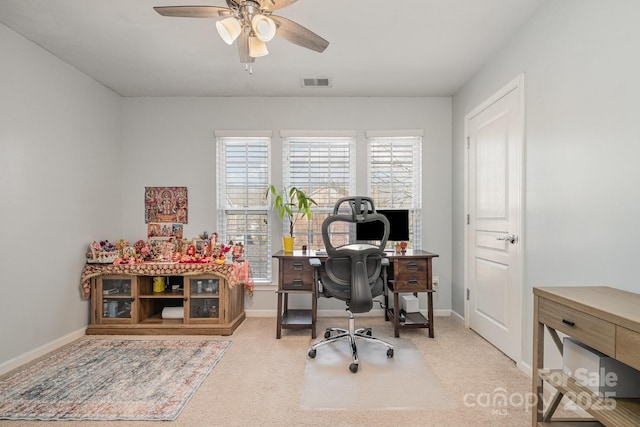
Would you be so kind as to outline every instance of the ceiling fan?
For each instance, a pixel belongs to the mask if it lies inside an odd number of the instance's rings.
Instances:
[[[161,15],[171,17],[206,18],[220,19],[216,22],[216,27],[222,39],[230,45],[237,40],[240,61],[247,67],[257,58],[268,54],[266,43],[276,35],[280,36],[292,43],[319,52],[323,52],[329,44],[327,40],[295,22],[280,16],[272,15],[273,11],[287,7],[298,0],[226,0],[228,8],[213,6],[162,6],[154,7],[155,11]]]

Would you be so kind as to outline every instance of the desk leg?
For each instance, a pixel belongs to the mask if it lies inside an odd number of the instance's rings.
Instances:
[[[389,291],[388,289],[385,290],[384,299],[384,311],[385,321],[389,321],[390,320],[389,313],[389,299],[388,295]]]
[[[312,339],[316,339],[316,333],[317,311],[317,298],[315,297],[315,293],[312,293],[312,309],[311,318],[312,322],[311,329],[311,333]]]
[[[282,320],[282,301],[283,295],[282,293],[278,293],[277,314],[277,329],[276,338],[279,339],[281,338]]]
[[[428,257],[427,262],[427,301],[428,305],[427,310],[427,317],[429,333],[429,338],[434,338],[434,327],[433,304],[433,293],[432,270],[432,259]]]
[[[434,325],[433,304],[433,292],[428,292],[427,298],[428,306],[428,316],[429,332],[429,336],[430,338],[434,338]]]
[[[399,337],[399,316],[400,312],[399,301],[399,293],[394,291],[394,335],[395,337]]]

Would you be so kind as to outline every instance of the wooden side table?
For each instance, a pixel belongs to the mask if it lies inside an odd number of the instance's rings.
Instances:
[[[286,253],[280,251],[272,256],[278,260],[279,268],[277,296],[278,300],[277,313],[277,325],[276,338],[280,340],[282,329],[311,329],[311,337],[316,339],[317,301],[315,294],[314,271],[309,262],[310,256],[299,251],[295,251],[292,253]],[[306,294],[310,296],[312,301],[309,309],[289,309],[288,304],[289,294]]]

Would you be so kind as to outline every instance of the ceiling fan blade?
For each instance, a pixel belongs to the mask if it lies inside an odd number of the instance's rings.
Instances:
[[[243,28],[243,30],[237,39],[238,49],[240,60],[241,63],[246,64],[255,62],[255,58],[249,55],[249,32]]]
[[[298,0],[259,0],[260,6],[263,10],[270,11],[277,10],[289,6]]]
[[[231,10],[227,8],[212,6],[160,6],[152,8],[162,16],[175,17],[202,18],[217,18],[231,14]]]
[[[279,16],[271,15],[271,17],[277,26],[276,34],[284,38],[290,42],[309,49],[319,52],[323,52],[329,44],[329,42],[323,38],[304,27],[286,18]]]

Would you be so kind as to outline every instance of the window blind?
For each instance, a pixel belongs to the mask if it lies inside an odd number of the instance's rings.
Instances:
[[[356,187],[356,172],[355,137],[347,136],[339,137],[288,137],[284,139],[283,150],[283,184],[287,187],[293,186],[303,190],[319,204],[313,208],[312,221],[299,221],[294,229],[297,245],[306,244],[312,247],[322,247],[321,228],[322,222],[332,210],[335,203],[341,198],[355,193]]]
[[[421,245],[421,210],[422,206],[421,191],[422,138],[414,136],[404,136],[396,137],[386,136],[384,137],[369,137],[368,142],[368,161],[369,165],[368,178],[368,191],[378,209],[387,209],[391,208],[406,209],[410,210],[410,243],[414,249],[419,249]]]
[[[222,243],[226,243],[230,240],[244,242],[245,256],[248,261],[255,281],[271,281],[271,257],[270,232],[268,220],[268,207],[265,195],[268,185],[270,173],[270,137],[237,137],[217,137],[217,181],[218,229]]]

